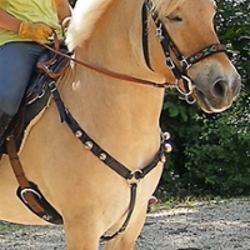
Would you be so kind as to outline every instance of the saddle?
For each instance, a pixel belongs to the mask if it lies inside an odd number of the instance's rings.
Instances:
[[[5,133],[5,138],[9,136],[10,134],[14,135],[17,151],[19,151],[21,146],[24,135],[25,130],[33,119],[44,109],[49,99],[51,92],[49,85],[52,82],[56,83],[59,77],[63,75],[66,69],[70,62],[70,60],[68,57],[64,57],[63,54],[70,56],[70,53],[65,45],[64,41],[60,41],[59,45],[56,46],[59,47],[55,50],[61,53],[58,54],[48,49],[42,54],[38,60],[37,65],[30,79],[29,83],[22,101],[18,112],[13,118],[10,124]],[[0,153],[7,153],[6,146],[4,142],[0,149]]]

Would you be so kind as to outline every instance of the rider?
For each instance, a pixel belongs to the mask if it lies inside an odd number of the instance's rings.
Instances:
[[[45,49],[42,45],[49,43],[49,38],[54,30],[60,37],[62,32],[62,28],[68,21],[71,15],[71,9],[68,0],[1,0],[0,3],[0,146],[2,142],[4,133],[13,117],[17,112],[33,70],[39,57]]]

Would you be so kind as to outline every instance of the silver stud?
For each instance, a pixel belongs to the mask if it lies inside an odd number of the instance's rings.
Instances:
[[[107,155],[105,153],[101,153],[99,156],[100,160],[104,161],[105,159],[106,161]]]
[[[46,214],[42,216],[43,219],[47,221],[51,220],[52,218],[52,216],[48,215],[46,215]]]
[[[169,132],[164,132],[163,136],[164,134],[164,139],[167,140],[171,139],[169,138],[171,137]]]
[[[162,155],[160,161],[163,163],[167,162],[166,161],[166,156],[164,155]]]
[[[165,151],[168,153],[170,153],[172,150],[172,146],[169,144],[167,143],[163,146],[165,147]]]
[[[78,138],[79,138],[83,135],[82,131],[79,130],[75,132],[75,136]]]
[[[93,145],[93,142],[89,141],[88,140],[85,144],[86,149],[90,149],[88,150],[92,149]]]

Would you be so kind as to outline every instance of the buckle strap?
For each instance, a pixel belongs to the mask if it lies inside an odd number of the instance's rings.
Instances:
[[[103,241],[107,241],[111,240],[124,231],[127,227],[130,221],[132,213],[133,213],[136,201],[137,188],[137,184],[135,183],[130,186],[130,202],[129,204],[127,216],[124,222],[120,228],[120,229],[116,231],[116,232],[111,235],[104,235],[99,238]]]

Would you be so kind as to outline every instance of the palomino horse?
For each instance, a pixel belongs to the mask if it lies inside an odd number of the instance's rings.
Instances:
[[[79,0],[75,6],[73,18],[69,29],[67,42],[77,61],[73,63],[58,84],[58,89],[64,104],[81,127],[90,137],[84,146],[79,139],[83,136],[80,129],[74,136],[66,124],[61,124],[55,102],[51,100],[42,114],[29,128],[19,155],[28,179],[36,183],[47,199],[63,217],[67,246],[69,250],[98,250],[101,235],[113,235],[116,231],[122,232],[106,243],[106,250],[132,250],[144,224],[148,199],[155,189],[161,176],[164,156],[158,157],[161,143],[159,120],[165,88],[174,87],[189,101],[191,95],[205,112],[220,112],[228,108],[239,91],[240,78],[224,52],[225,48],[220,44],[213,28],[213,21],[216,6],[213,0],[156,0],[152,1],[116,0]],[[15,196],[17,184],[7,156],[3,156],[0,168],[0,185],[2,189],[0,200],[0,218],[17,223],[42,225],[47,223],[29,211]],[[106,153],[94,153],[90,150],[95,142],[99,145],[98,150]],[[113,169],[117,162],[127,167],[120,170]],[[134,209],[128,209],[134,201]],[[107,162],[107,151],[110,155]],[[79,63],[84,61],[85,67]]]

